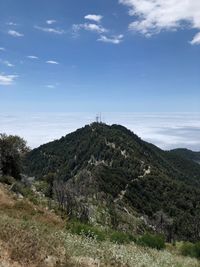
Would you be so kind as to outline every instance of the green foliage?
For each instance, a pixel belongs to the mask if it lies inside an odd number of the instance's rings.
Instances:
[[[165,240],[163,236],[161,235],[154,235],[146,233],[147,234],[145,234],[139,238],[137,242],[139,242],[137,243],[143,246],[146,246],[151,248],[155,248],[156,249],[161,250],[165,248]]]
[[[92,226],[88,224],[84,224],[78,221],[72,221],[67,224],[66,228],[70,230],[72,232],[71,233],[84,236],[90,238],[95,239],[99,241],[109,240],[114,243],[121,244],[126,244],[132,242],[136,242],[137,239],[132,235],[127,233],[116,231],[110,230],[112,229],[107,230],[103,230],[97,227]]]
[[[133,241],[136,241],[136,237],[135,239],[132,235],[122,232],[115,231],[111,233],[110,236],[110,241],[114,243],[123,244],[129,243]]]
[[[173,149],[175,150],[171,150],[170,152],[177,155],[185,158],[186,159],[192,160],[192,161],[200,163],[200,152],[196,152],[186,149]]]
[[[26,186],[20,182],[15,182],[11,188],[13,192],[18,193],[16,194],[20,194],[25,197],[29,198],[34,196],[34,194],[30,187]]]
[[[180,249],[182,255],[185,256],[195,257],[194,244],[190,242],[183,242],[183,243]]]
[[[0,182],[3,183],[10,185],[12,185],[15,181],[15,179],[14,178],[10,176],[6,176],[4,175],[5,176],[0,176]]]
[[[109,126],[104,124],[94,123],[82,128],[60,139],[44,145],[28,153],[25,163],[27,174],[41,180],[44,180],[48,185],[47,196],[52,198],[53,186],[53,180],[56,180],[73,183],[75,178],[84,170],[91,172],[92,185],[89,192],[103,193],[103,201],[105,200],[109,207],[112,200],[117,198],[121,191],[128,186],[123,200],[134,210],[139,213],[148,216],[150,223],[154,225],[154,218],[158,211],[163,211],[172,223],[165,225],[165,230],[162,223],[158,232],[167,233],[167,239],[172,240],[176,237],[180,240],[184,240],[197,241],[199,237],[193,224],[200,228],[200,165],[189,159],[181,156],[176,153],[164,151],[151,144],[143,141],[133,133],[122,126],[118,125]],[[81,179],[82,187],[73,188],[78,195],[84,187],[84,179]],[[118,218],[114,218],[113,222],[113,227],[118,225]],[[144,176],[144,171],[150,167],[151,171]],[[83,197],[85,196],[82,190]]]
[[[9,180],[10,182],[10,178],[12,182],[11,191],[17,194],[21,194],[24,197],[30,200],[33,204],[37,205],[41,204],[40,201],[40,200],[36,194],[31,190],[31,187],[26,185],[19,181],[16,181],[14,178],[10,177]],[[0,180],[1,182],[1,177]]]
[[[20,180],[21,177],[20,174],[22,170],[22,158],[29,149],[26,145],[26,141],[18,136],[9,135],[9,136],[5,134],[0,134],[0,174],[7,176],[11,176],[15,178],[16,179]]]
[[[195,257],[196,258],[200,259],[200,242],[195,243],[195,244],[188,242],[184,242],[182,245],[180,251],[181,249],[181,254],[185,256]]]
[[[101,241],[105,240],[105,232],[100,230],[97,228],[93,226],[76,221],[72,222],[66,227],[70,229],[71,233],[84,236],[90,238],[95,239],[99,241]]]

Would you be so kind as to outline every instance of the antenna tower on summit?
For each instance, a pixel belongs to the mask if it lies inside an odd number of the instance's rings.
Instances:
[[[96,115],[96,123],[102,123],[101,113],[100,113]]]

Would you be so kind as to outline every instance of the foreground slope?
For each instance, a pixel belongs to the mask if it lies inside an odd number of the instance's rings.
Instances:
[[[38,203],[35,205],[25,198],[20,197],[10,191],[10,187],[0,183],[0,267],[80,267],[109,267],[113,266],[124,267],[180,267],[199,267],[200,265],[198,260],[181,256],[177,248],[160,251],[148,248],[144,248],[135,244],[134,242],[122,245],[115,244],[107,240],[101,242],[82,236],[71,234],[67,227],[68,223],[52,212],[48,211],[45,207]]]
[[[122,126],[118,125],[109,126],[104,124],[92,123],[58,140],[51,142],[31,151],[28,155],[26,162],[26,173],[31,176],[35,176],[39,180],[45,180],[48,175],[53,175],[55,182],[51,181],[52,191],[57,184],[62,182],[61,187],[66,189],[66,194],[71,196],[76,201],[71,201],[73,207],[69,212],[69,207],[65,206],[69,215],[80,217],[83,215],[92,222],[115,227],[122,230],[143,231],[148,227],[165,233],[167,240],[180,239],[195,240],[199,239],[200,205],[200,165],[179,155],[164,151],[153,145],[143,141],[133,133]]]

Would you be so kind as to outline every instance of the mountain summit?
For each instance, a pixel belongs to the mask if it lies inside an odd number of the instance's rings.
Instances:
[[[71,217],[77,217],[95,224],[100,224],[104,226],[111,226],[121,230],[141,232],[146,228],[165,233],[170,241],[174,237],[181,239],[197,240],[199,236],[200,210],[200,165],[195,162],[172,151],[164,151],[153,145],[142,140],[131,131],[120,125],[114,125],[110,126],[102,123],[92,123],[60,139],[41,146],[31,151],[26,158],[26,174],[48,183],[49,191],[49,197],[56,198]]]

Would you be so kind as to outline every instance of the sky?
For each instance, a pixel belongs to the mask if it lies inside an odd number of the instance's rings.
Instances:
[[[200,110],[200,77],[199,73],[200,67],[200,0],[83,0],[0,0],[0,132],[19,133],[26,138],[32,147],[53,139],[53,133],[58,137],[62,134],[67,133],[92,120],[97,112],[102,112],[107,119],[106,123],[119,123],[127,126],[142,137],[155,143],[161,147],[166,148],[181,146],[200,150],[200,146],[197,136],[200,132],[199,118]],[[58,128],[52,132],[53,123]]]

